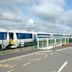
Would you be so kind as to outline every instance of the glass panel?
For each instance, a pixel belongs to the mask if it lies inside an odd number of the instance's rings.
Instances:
[[[55,45],[54,44],[54,39],[52,39],[47,42],[49,42],[49,46]]]
[[[69,38],[69,43],[72,43],[72,38]]]
[[[0,32],[0,40],[4,40],[7,39],[7,33],[5,32]]]
[[[4,40],[8,39],[7,38],[7,34],[8,33],[4,32]]]
[[[31,39],[32,38],[32,34],[24,33],[16,33],[18,39]]]
[[[61,39],[56,39],[56,43],[59,44],[61,43]]]
[[[68,43],[68,39],[66,39],[66,43]]]
[[[42,41],[39,41],[39,48],[42,48]]]
[[[45,39],[43,42],[43,47],[47,47],[47,41]]]
[[[62,43],[65,43],[65,38],[63,38],[62,41]]]
[[[30,34],[26,33],[25,35],[26,39],[28,39],[32,38],[32,34]]]

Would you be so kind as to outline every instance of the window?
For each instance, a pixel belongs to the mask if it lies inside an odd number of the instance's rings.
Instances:
[[[8,39],[7,38],[7,33],[6,32],[2,33],[4,34],[3,37],[4,35],[4,40]]]
[[[9,33],[9,37],[10,39],[14,39],[14,37],[13,33]]]
[[[32,38],[32,34],[30,34],[26,33],[25,36],[26,39],[28,39]]]
[[[7,33],[5,32],[0,32],[0,40],[6,40],[7,38]]]
[[[31,39],[32,38],[32,34],[26,33],[16,33],[18,39]]]

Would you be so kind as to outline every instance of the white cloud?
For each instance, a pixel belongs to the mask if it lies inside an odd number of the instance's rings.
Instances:
[[[28,22],[28,23],[33,24],[35,22],[30,18]]]
[[[40,0],[40,3],[43,4],[51,3],[59,6],[63,6],[65,4],[65,0]]]
[[[12,13],[6,12],[8,13],[4,12],[6,13],[2,13],[2,15],[1,15],[3,18],[12,19],[14,18],[14,15]]]
[[[37,5],[33,5],[32,9],[32,13],[38,17],[39,17],[42,22],[41,25],[46,29],[48,29],[45,31],[49,31],[47,30],[52,31],[56,31],[61,32],[70,31],[71,29],[71,27],[69,27],[69,24],[72,25],[72,11],[66,11],[64,10],[64,6],[66,2],[66,0],[40,0],[38,4]]]
[[[33,23],[34,23],[33,19],[23,16],[20,15],[20,14],[13,12],[3,12],[1,13],[0,14],[0,27],[8,29],[12,29],[13,27],[13,29],[17,28],[20,29],[24,29],[29,27],[33,27]]]
[[[31,11],[32,9],[32,13],[41,19],[39,21],[41,20],[41,24],[46,30],[47,31],[59,31],[60,30],[60,26],[57,26],[61,23],[59,23],[64,12],[64,7],[63,7],[65,3],[65,1],[63,0],[40,0],[38,4],[37,5],[33,5]],[[39,26],[40,26],[40,25],[39,24]],[[43,28],[42,27],[42,29],[43,29]]]
[[[37,15],[41,17],[45,17],[43,18],[47,17],[45,18],[49,17],[56,18],[60,18],[60,17],[62,14],[64,10],[62,6],[64,6],[62,4],[62,0],[58,1],[60,0],[40,0],[39,4],[38,5],[34,5],[32,8],[32,12]]]
[[[0,27],[3,27],[4,25],[4,28],[19,28],[23,29],[27,28],[31,30],[36,30],[45,31],[52,32],[50,31],[55,32],[55,31],[62,32],[69,31],[71,30],[72,22],[72,10],[69,10],[65,11],[64,9],[65,1],[67,0],[1,0],[0,3],[0,24],[1,22]],[[32,16],[31,16],[32,18],[27,17],[27,15],[24,16],[25,12],[29,13],[28,12],[28,11],[30,12]],[[33,1],[37,2],[33,4],[32,1]],[[28,14],[29,16],[31,15],[29,14]],[[37,20],[35,18],[36,16]]]
[[[0,14],[0,19],[2,20],[13,21],[24,22],[28,20],[26,17],[23,17],[18,14],[14,12],[3,12],[1,13]]]
[[[28,3],[32,0],[0,0],[0,5],[1,3],[4,4],[4,3],[8,4],[11,3],[9,4],[14,3]]]
[[[61,21],[65,24],[69,26],[72,26],[72,10],[67,10],[69,11],[65,11],[61,19]]]

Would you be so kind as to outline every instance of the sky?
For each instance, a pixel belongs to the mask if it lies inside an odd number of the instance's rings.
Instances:
[[[37,31],[52,32],[72,32],[72,0],[0,0],[0,28],[9,29],[7,30],[12,29],[20,29],[24,30]]]

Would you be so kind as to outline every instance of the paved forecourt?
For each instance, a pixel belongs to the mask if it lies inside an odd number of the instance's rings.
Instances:
[[[72,72],[72,48],[70,47],[71,48],[67,47],[69,48],[60,49],[54,50],[56,51],[49,50],[45,51],[47,50],[41,51],[40,51],[32,53],[25,55],[20,56],[8,59],[0,61],[0,72]]]

